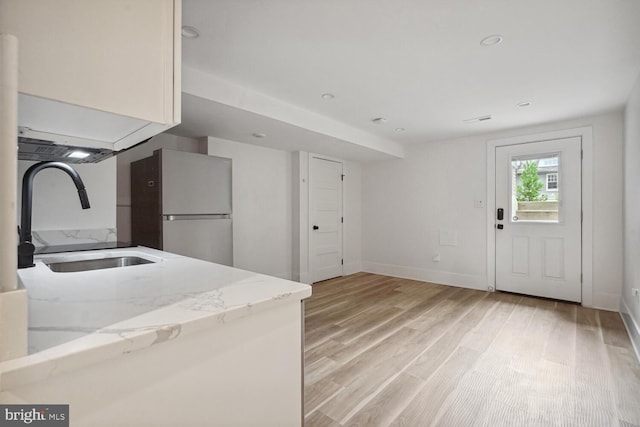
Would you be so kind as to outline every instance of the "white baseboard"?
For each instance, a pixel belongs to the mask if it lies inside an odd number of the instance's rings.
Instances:
[[[631,313],[630,309],[623,298],[621,302],[622,307],[621,314],[620,312],[622,318],[634,350],[637,361],[640,363],[640,326],[633,317],[628,313]]]
[[[455,273],[424,269],[418,268],[378,263],[368,262],[364,261],[362,267],[362,271],[377,274],[441,284],[479,290],[487,290],[486,276],[479,276]]]

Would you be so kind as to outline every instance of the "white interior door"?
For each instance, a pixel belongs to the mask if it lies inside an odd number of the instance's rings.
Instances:
[[[309,263],[312,282],[316,282],[343,275],[342,206],[342,163],[313,157],[310,162],[309,177],[309,192],[310,214]]]
[[[496,248],[496,290],[506,291],[570,301],[581,302],[581,137],[561,139],[496,147],[496,204],[494,213],[496,220],[495,236]]]

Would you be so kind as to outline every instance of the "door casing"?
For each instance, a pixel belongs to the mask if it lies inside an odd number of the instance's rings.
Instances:
[[[495,238],[495,205],[496,201],[495,182],[495,174],[496,170],[495,159],[496,147],[573,137],[582,137],[582,209],[583,213],[582,234],[582,306],[592,307],[593,303],[593,273],[592,269],[593,249],[593,153],[593,146],[592,127],[581,127],[572,129],[497,139],[487,141],[487,192],[486,215],[487,245],[487,288],[491,291],[495,290],[496,277]]]

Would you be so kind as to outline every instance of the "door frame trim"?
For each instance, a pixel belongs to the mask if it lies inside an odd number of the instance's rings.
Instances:
[[[487,250],[487,286],[490,291],[495,290],[496,275],[495,238],[495,205],[496,201],[495,182],[495,152],[497,147],[573,137],[581,137],[582,142],[581,193],[583,218],[581,232],[582,306],[593,307],[593,273],[592,269],[593,247],[593,135],[592,126],[583,127],[535,134],[489,140],[486,144],[487,166],[487,197],[486,212]]]

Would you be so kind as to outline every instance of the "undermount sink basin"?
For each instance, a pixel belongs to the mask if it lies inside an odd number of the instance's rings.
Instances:
[[[94,259],[70,261],[52,262],[44,262],[53,272],[78,272],[102,269],[125,267],[130,266],[153,263],[154,261],[135,256],[120,256],[118,257],[114,257]]]

